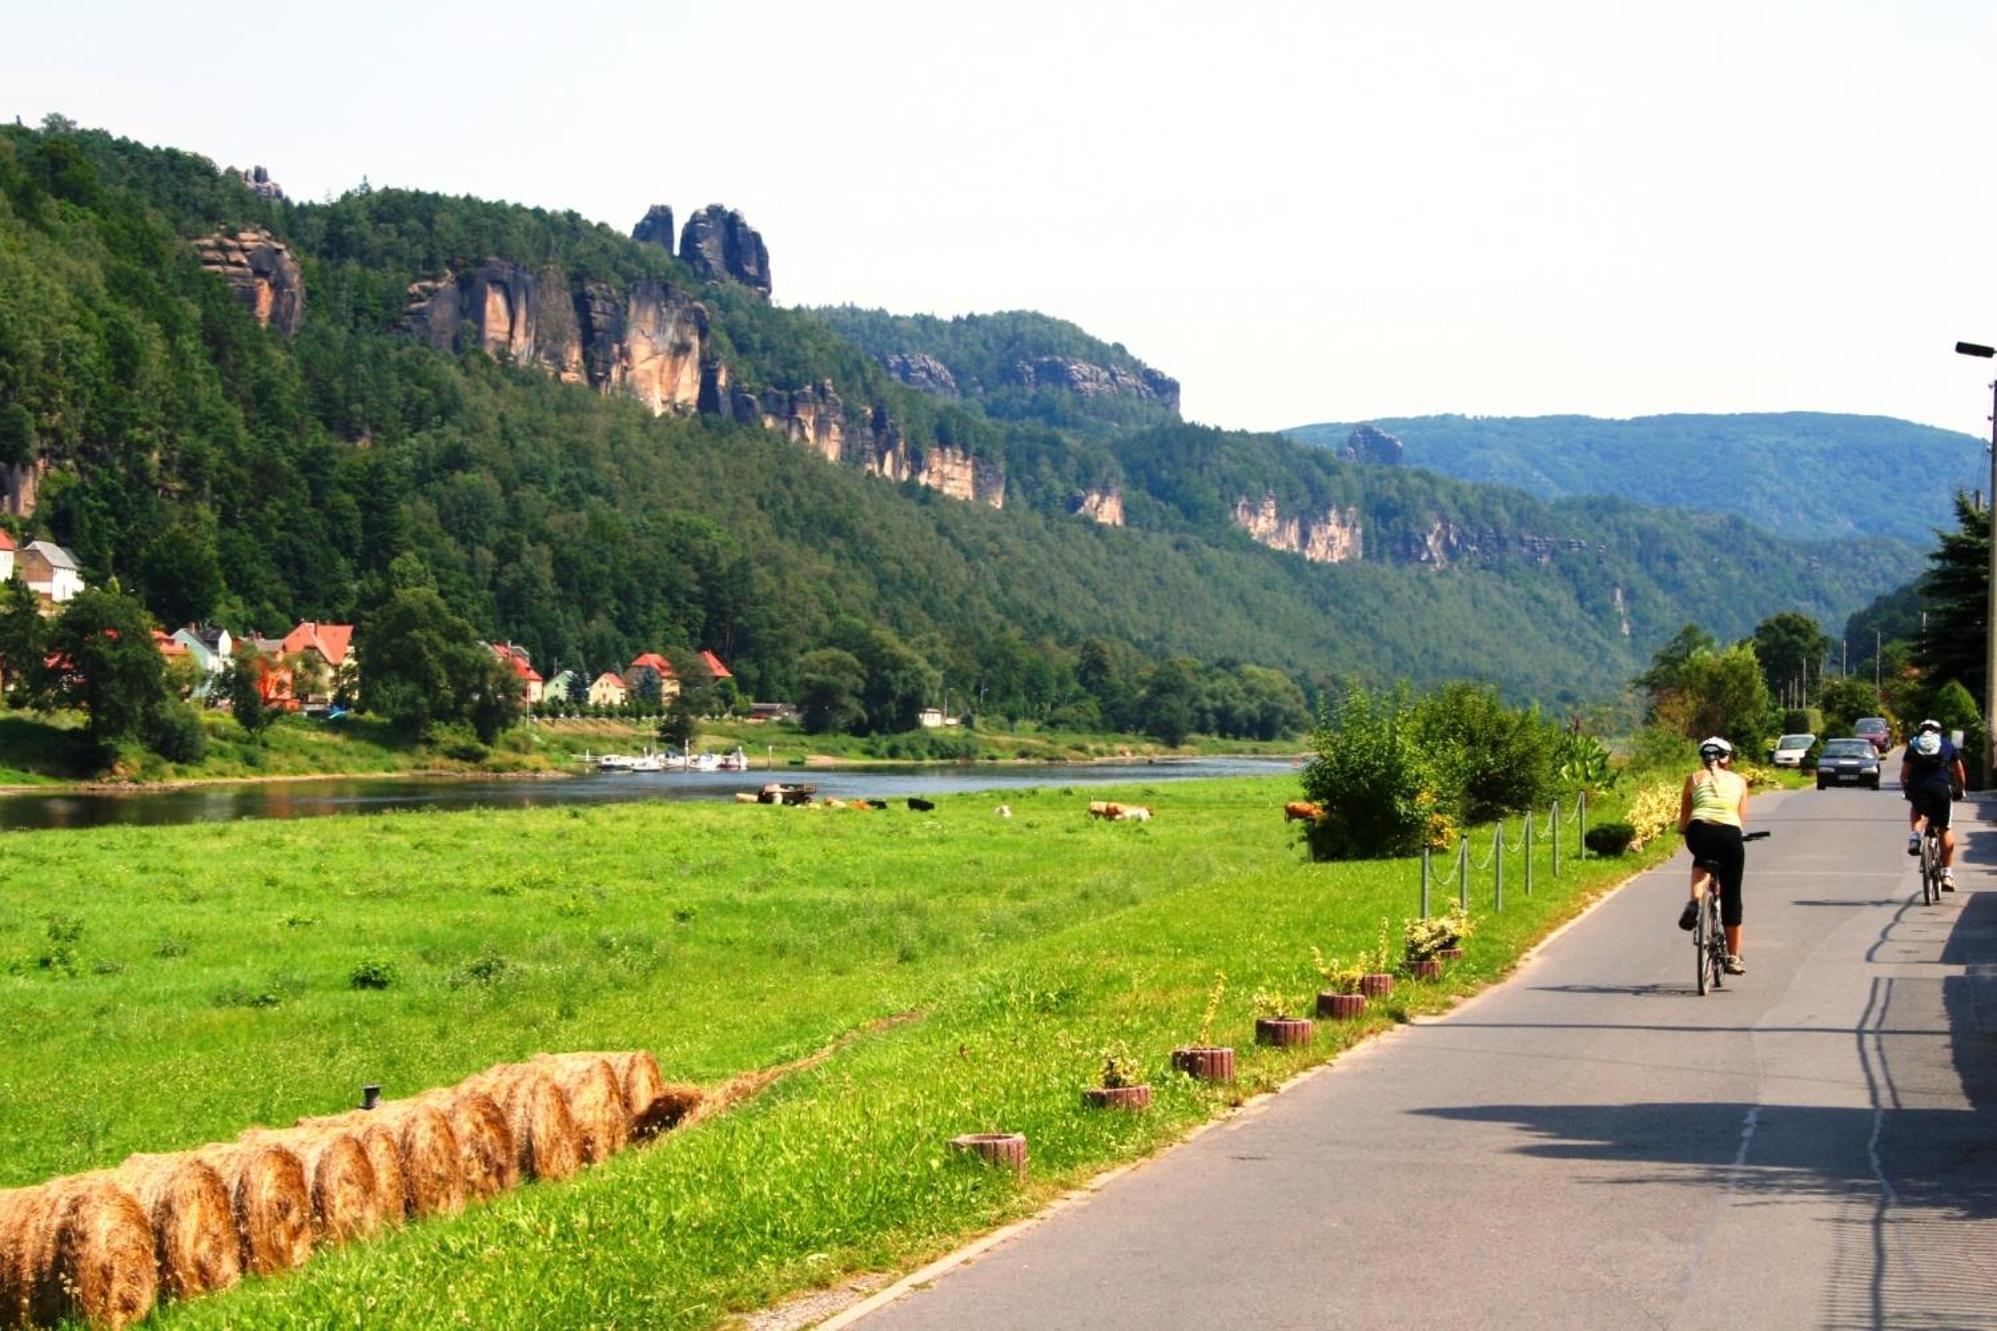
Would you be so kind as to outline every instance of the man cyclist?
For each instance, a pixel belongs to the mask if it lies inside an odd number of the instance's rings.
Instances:
[[[1952,866],[1955,841],[1951,825],[1951,804],[1954,793],[1963,788],[1966,776],[1959,752],[1951,741],[1942,735],[1940,722],[1930,719],[1921,722],[1917,734],[1906,744],[1900,776],[1904,797],[1909,803],[1909,824],[1908,855],[1919,855],[1924,818],[1940,835],[1942,850],[1942,890],[1955,891]]]
[[[1720,894],[1722,923],[1727,949],[1725,968],[1730,975],[1746,973],[1741,955],[1743,908],[1741,890],[1744,861],[1743,835],[1748,803],[1747,780],[1731,770],[1733,747],[1725,738],[1713,737],[1700,743],[1700,767],[1687,776],[1682,792],[1678,826],[1693,857],[1689,900],[1678,921],[1683,930],[1695,928],[1704,890],[1717,890]]]

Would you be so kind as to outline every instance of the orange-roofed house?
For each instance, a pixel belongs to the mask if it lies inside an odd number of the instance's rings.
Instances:
[[[281,640],[280,653],[286,657],[302,654],[316,655],[326,665],[315,685],[301,701],[312,705],[328,704],[340,685],[342,674],[352,666],[353,625],[302,621]]]
[[[592,682],[588,691],[588,703],[594,706],[619,706],[627,700],[628,693],[623,679],[613,672],[605,671]]]
[[[543,677],[533,668],[526,649],[510,643],[487,644],[500,662],[508,667],[520,682],[523,700],[529,705],[539,704],[545,696],[546,686]]]
[[[671,664],[660,653],[644,652],[635,657],[624,674],[624,682],[630,695],[640,694],[647,672],[657,678],[659,700],[663,702],[678,696],[681,690],[681,684]]]
[[[704,650],[698,654],[700,662],[704,665],[708,674],[716,681],[734,678],[732,673],[712,651]]]

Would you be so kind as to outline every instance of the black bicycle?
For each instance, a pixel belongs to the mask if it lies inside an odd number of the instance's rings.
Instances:
[[[1942,896],[1942,834],[1934,827],[1932,819],[1925,819],[1921,840],[1919,861],[1924,904],[1938,904]]]
[[[1728,952],[1721,913],[1720,891],[1716,876],[1719,866],[1712,861],[1695,861],[1695,866],[1705,872],[1706,882],[1693,932],[1697,991],[1702,996],[1712,989],[1723,988]],[[1743,834],[1743,842],[1765,839],[1771,834],[1765,830]]]

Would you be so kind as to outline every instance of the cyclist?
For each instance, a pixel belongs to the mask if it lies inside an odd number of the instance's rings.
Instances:
[[[1923,820],[1927,820],[1941,836],[1942,890],[1955,891],[1952,867],[1955,839],[1950,825],[1951,803],[1954,792],[1963,788],[1965,773],[1959,752],[1950,740],[1941,734],[1941,724],[1934,719],[1923,720],[1915,736],[1906,744],[1900,776],[1904,797],[1909,803],[1908,855],[1919,855]]]
[[[1693,857],[1689,900],[1679,918],[1680,928],[1690,931],[1696,925],[1704,890],[1714,883],[1720,893],[1721,913],[1727,950],[1726,973],[1739,975],[1746,972],[1741,956],[1743,908],[1741,890],[1744,861],[1743,833],[1748,807],[1747,780],[1731,770],[1733,747],[1725,738],[1713,737],[1700,743],[1700,767],[1687,776],[1683,789],[1678,826]]]

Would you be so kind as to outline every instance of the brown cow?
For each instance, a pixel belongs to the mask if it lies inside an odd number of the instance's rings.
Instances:
[[[1286,821],[1309,820],[1316,821],[1324,816],[1324,811],[1321,806],[1313,802],[1303,801],[1292,801],[1285,804],[1284,813]]]

